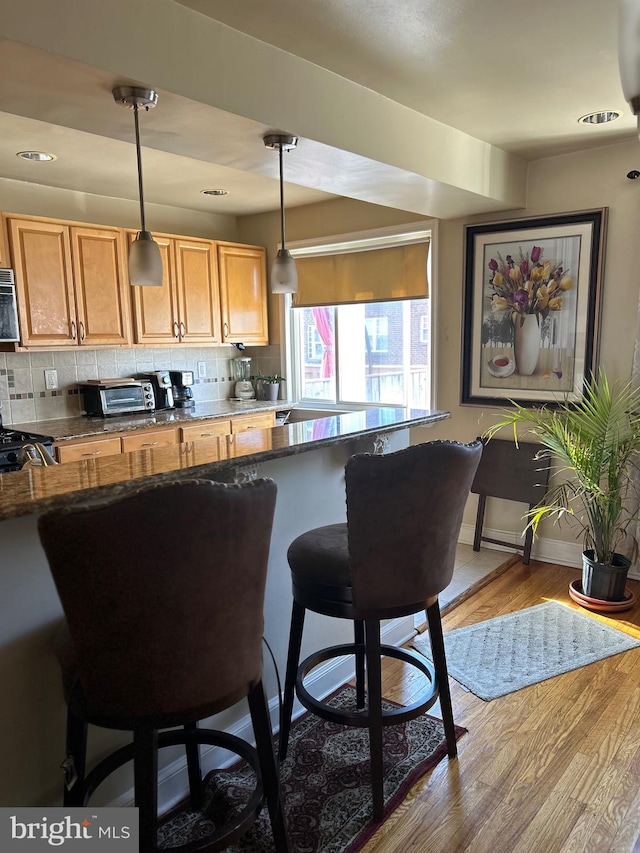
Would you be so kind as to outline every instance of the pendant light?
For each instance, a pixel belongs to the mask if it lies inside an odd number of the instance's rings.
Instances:
[[[141,228],[130,247],[129,254],[129,274],[130,284],[134,286],[163,286],[163,268],[159,245],[154,241],[150,232],[146,230],[144,206],[141,153],[138,112],[141,106],[147,111],[156,106],[158,99],[157,92],[148,88],[125,86],[120,86],[113,89],[112,93],[116,102],[133,109],[137,160]]]
[[[640,25],[640,0],[620,0],[619,4],[618,27],[619,36],[618,41],[619,69],[624,96],[631,106],[634,115],[640,115],[640,44],[638,40],[638,29]]]
[[[298,278],[294,259],[286,248],[285,243],[285,222],[283,176],[283,151],[289,151],[297,148],[298,136],[283,134],[268,134],[263,137],[264,145],[268,148],[278,150],[279,154],[280,206],[281,228],[281,247],[278,251],[273,263],[271,273],[271,289],[273,293],[297,293]]]

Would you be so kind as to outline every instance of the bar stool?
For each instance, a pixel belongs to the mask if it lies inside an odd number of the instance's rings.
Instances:
[[[262,679],[263,600],[277,487],[272,480],[262,479],[240,485],[227,485],[201,480],[178,482],[140,490],[122,498],[87,507],[52,512],[39,518],[39,533],[68,623],[58,649],[67,696],[66,777],[65,806],[85,805],[97,787],[116,767],[133,760],[135,805],[139,807],[141,852],[157,850],[157,787],[158,747],[185,743],[192,808],[201,805],[200,744],[218,745],[246,759],[256,774],[256,788],[239,816],[198,842],[198,849],[222,850],[243,833],[257,817],[266,798],[277,851],[289,851],[281,801],[270,720]],[[232,735],[196,724],[247,697],[257,746]],[[133,732],[132,742],[103,759],[88,773],[86,769],[87,724]]]
[[[407,721],[424,713],[440,698],[449,758],[457,754],[456,740],[442,632],[438,595],[451,581],[463,511],[482,450],[480,440],[467,445],[447,441],[438,441],[413,446],[385,456],[362,454],[352,457],[345,467],[347,523],[316,528],[299,536],[289,547],[288,560],[292,573],[293,603],[280,737],[280,760],[286,757],[295,692],[304,707],[322,718],[340,724],[368,728],[369,736],[374,820],[382,820],[384,811],[383,776],[383,727]],[[312,696],[303,681],[318,664],[347,654],[355,657],[357,709],[353,711],[338,711]],[[381,685],[381,655],[393,657],[419,669],[429,682],[427,691],[410,706],[383,711]],[[354,643],[333,646],[314,653],[299,664],[305,610],[354,621]],[[417,613],[426,610],[434,665],[416,652],[385,645],[380,642],[380,620]]]

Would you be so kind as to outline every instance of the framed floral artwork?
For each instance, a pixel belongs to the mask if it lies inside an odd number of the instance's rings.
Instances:
[[[465,227],[465,282],[462,360],[462,404],[503,405],[510,399],[522,405],[556,404],[581,400],[585,380],[597,367],[602,273],[607,208],[470,226]]]

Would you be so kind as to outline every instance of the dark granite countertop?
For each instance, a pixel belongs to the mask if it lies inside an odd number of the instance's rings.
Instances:
[[[194,407],[157,411],[151,414],[147,413],[133,414],[128,416],[103,418],[80,415],[76,417],[36,421],[25,423],[5,425],[13,429],[50,436],[58,441],[82,438],[173,425],[183,425],[203,419],[221,418],[268,411],[285,411],[297,405],[290,401],[246,401],[224,400],[216,402],[197,403]]]
[[[237,478],[239,469],[248,469],[260,463],[366,437],[441,421],[450,417],[449,412],[386,408],[380,408],[316,419],[263,430],[254,430],[218,438],[210,438],[168,446],[40,468],[31,468],[0,475],[0,520],[118,496],[146,484],[195,477],[232,481]],[[211,412],[201,417],[214,417]],[[277,408],[287,408],[279,403]]]

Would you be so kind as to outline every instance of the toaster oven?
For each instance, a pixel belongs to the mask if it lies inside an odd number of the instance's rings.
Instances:
[[[104,380],[100,382],[80,384],[79,389],[83,397],[85,411],[88,416],[94,416],[105,417],[143,412],[152,412],[155,408],[155,398],[152,383],[147,381],[129,380],[108,381]]]

